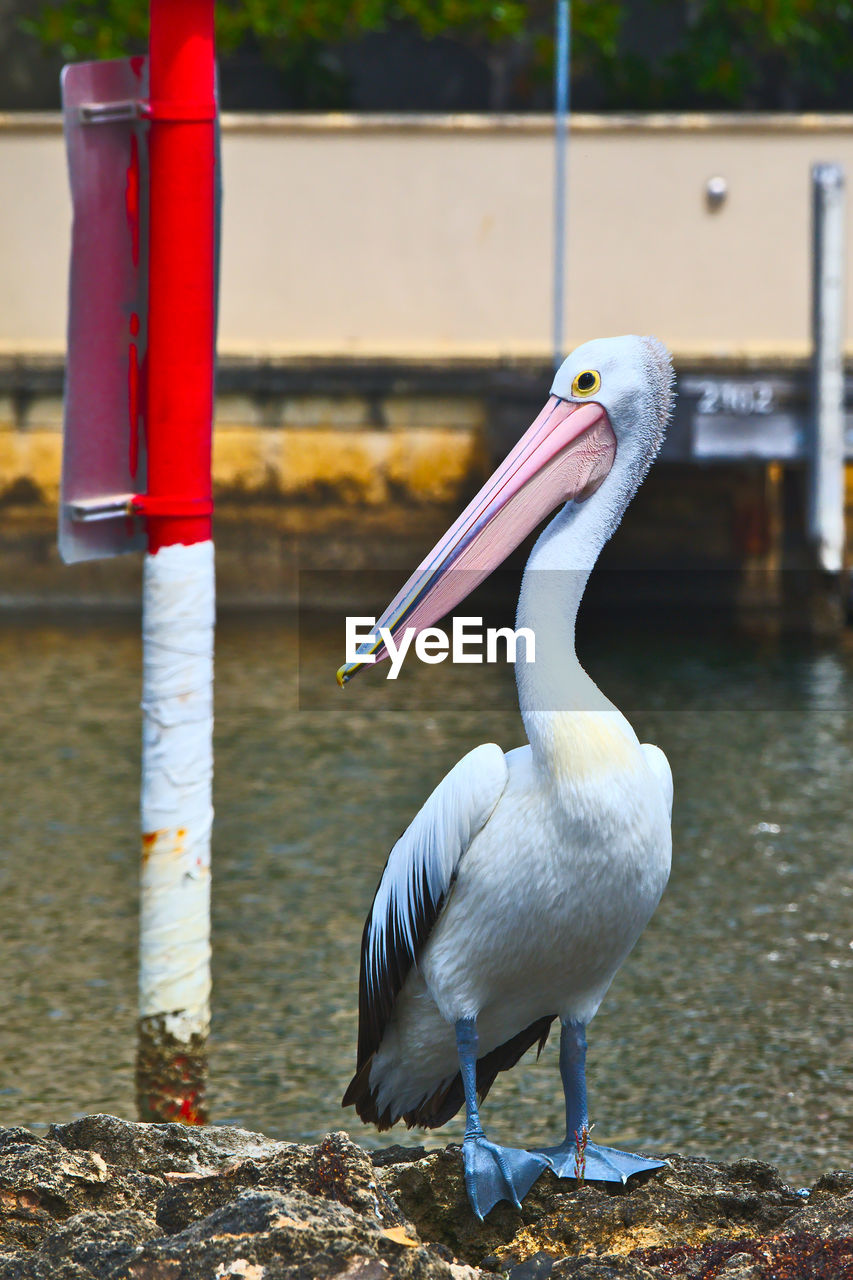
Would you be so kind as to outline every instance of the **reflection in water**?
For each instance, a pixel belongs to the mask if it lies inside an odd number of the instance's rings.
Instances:
[[[796,1183],[851,1159],[853,904],[848,808],[853,782],[850,748],[853,666],[849,647],[830,652],[627,626],[622,622],[589,627],[579,650],[599,683],[671,760],[677,786],[671,887],[590,1030],[589,1077],[597,1140],[617,1145],[731,1158],[746,1153],[772,1160]],[[289,618],[225,619],[218,636],[212,1116],[281,1137],[309,1139],[341,1125],[367,1143],[422,1139],[399,1130],[380,1138],[338,1106],[354,1060],[360,930],[387,850],[434,784],[463,753],[482,740],[517,746],[522,734],[510,671],[470,668],[406,669],[408,711],[390,710],[383,681],[372,672],[341,694],[333,682],[341,657],[341,629],[318,617],[303,634],[300,705],[296,696],[296,628]],[[40,1126],[94,1109],[133,1115],[139,663],[138,622],[90,618],[73,626],[7,619],[0,631],[0,887],[5,911],[0,946],[0,1123]],[[562,1105],[554,1036],[538,1064],[531,1058],[497,1082],[483,1117],[496,1140],[550,1140],[560,1133]],[[458,1120],[427,1140],[430,1145],[462,1136]]]

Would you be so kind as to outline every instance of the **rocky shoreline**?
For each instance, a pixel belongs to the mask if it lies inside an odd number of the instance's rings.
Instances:
[[[853,1280],[853,1171],[826,1173],[805,1195],[786,1186],[771,1166],[751,1159],[725,1164],[671,1154],[667,1168],[633,1179],[627,1189],[542,1176],[519,1211],[501,1203],[481,1225],[470,1212],[465,1196],[459,1146],[433,1152],[397,1147],[370,1155],[342,1133],[329,1134],[317,1147],[280,1142],[234,1128],[139,1124],[97,1114],[51,1129],[43,1140],[24,1129],[0,1129],[0,1280],[282,1280],[339,1277],[343,1280],[472,1280],[497,1274],[517,1280],[661,1280],[672,1277],[694,1280]]]

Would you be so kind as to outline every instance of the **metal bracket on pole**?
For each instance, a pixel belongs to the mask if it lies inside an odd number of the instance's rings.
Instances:
[[[77,109],[78,118],[81,124],[106,124],[131,121],[142,118],[146,104],[142,100],[130,99],[103,103],[99,102],[83,103]]]
[[[130,505],[134,495],[130,494],[120,494],[107,497],[74,500],[66,504],[71,521],[80,523],[93,522],[126,517],[133,513]]]
[[[131,121],[139,119],[181,123],[204,122],[208,123],[216,119],[217,111],[215,105],[208,103],[182,103],[156,102],[140,99],[129,99],[105,103],[94,102],[81,104],[77,109],[78,119],[83,124],[105,124]]]
[[[152,496],[135,494],[121,494],[105,497],[72,501],[68,505],[70,518],[74,521],[83,523],[135,516],[191,516],[210,515],[213,510],[213,500],[175,495]]]
[[[812,166],[813,230],[813,430],[811,438],[808,518],[810,536],[815,546],[819,567],[829,573],[839,573],[843,567],[845,538],[844,509],[844,369],[843,364],[844,320],[844,171],[839,164],[823,163]]]

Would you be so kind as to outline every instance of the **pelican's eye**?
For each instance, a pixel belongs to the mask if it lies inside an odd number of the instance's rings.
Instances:
[[[586,370],[576,375],[573,381],[571,391],[574,396],[587,397],[597,392],[601,385],[600,375],[595,370]]]

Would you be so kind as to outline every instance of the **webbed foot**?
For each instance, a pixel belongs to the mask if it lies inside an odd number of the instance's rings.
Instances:
[[[581,1156],[576,1142],[572,1141],[555,1148],[541,1149],[539,1153],[546,1159],[556,1175],[561,1178],[580,1178],[587,1180],[625,1183],[629,1177],[637,1173],[664,1167],[667,1162],[648,1158],[616,1149],[588,1142]]]
[[[474,1212],[481,1221],[499,1201],[506,1198],[521,1209],[521,1201],[550,1162],[544,1155],[497,1145],[482,1137],[469,1137],[464,1140],[463,1149],[466,1189]]]

